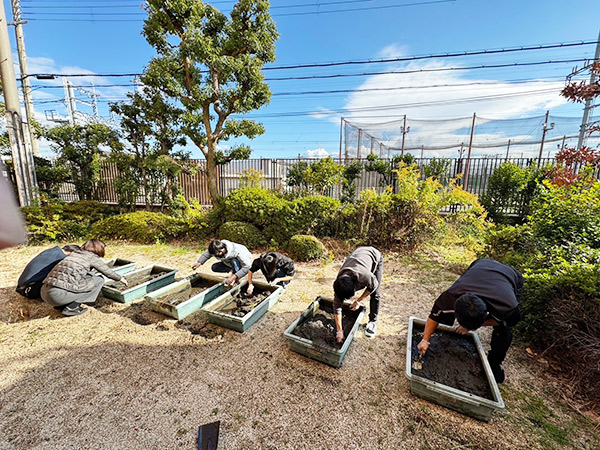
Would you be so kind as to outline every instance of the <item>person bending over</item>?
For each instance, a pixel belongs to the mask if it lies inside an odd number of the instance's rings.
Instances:
[[[426,323],[422,341],[418,345],[419,354],[424,355],[429,347],[429,340],[439,323],[453,325],[455,317],[458,323],[456,331],[464,335],[483,326],[492,326],[493,330],[488,360],[495,379],[499,383],[505,382],[505,374],[501,365],[512,342],[512,327],[520,320],[519,305],[523,290],[523,278],[520,272],[509,266],[491,259],[478,259],[472,263],[462,276],[447,290],[440,295],[435,302]]]
[[[295,269],[293,260],[277,252],[269,252],[261,255],[253,261],[252,265],[248,273],[248,283],[247,294],[252,295],[254,287],[252,283],[253,279],[253,273],[255,273],[259,270],[262,272],[268,283],[276,284],[281,286],[286,287],[293,278],[295,273]]]
[[[213,240],[209,245],[208,249],[201,255],[196,264],[191,267],[194,271],[212,257],[214,257],[219,261],[211,266],[212,271],[222,273],[229,273],[230,275],[226,280],[226,284],[230,285],[237,282],[247,274],[250,268],[252,261],[252,256],[248,249],[243,245],[231,242],[227,240]]]
[[[57,246],[50,249],[45,250],[32,259],[27,265],[18,279],[16,292],[29,299],[41,299],[40,293],[44,280],[53,268],[62,260],[73,252],[80,249],[80,245],[70,244],[61,248]]]
[[[358,290],[364,289],[363,293],[354,301],[350,308],[354,310],[358,309],[361,301],[370,295],[369,321],[365,329],[365,335],[370,338],[376,336],[376,324],[380,303],[380,290],[383,271],[383,258],[381,252],[373,247],[359,247],[347,257],[341,268],[333,285],[334,291],[334,317],[336,325],[336,339],[340,344],[344,338],[342,320],[342,306],[344,301],[352,298]]]
[[[87,310],[80,305],[85,304],[94,304],[105,282],[100,273],[111,279],[122,282],[127,285],[126,279],[109,268],[101,258],[105,255],[105,244],[97,239],[87,240],[80,250],[76,250],[56,264],[44,280],[41,290],[41,297],[44,302],[56,307],[62,307],[62,313],[66,316],[75,316],[83,313]],[[95,274],[90,271],[95,268],[100,274]]]

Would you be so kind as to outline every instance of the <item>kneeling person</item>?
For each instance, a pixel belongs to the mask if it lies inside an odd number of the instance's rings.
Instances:
[[[213,240],[209,245],[208,249],[201,255],[196,264],[191,267],[194,271],[212,257],[215,257],[219,262],[213,264],[211,268],[213,272],[226,273],[232,273],[226,280],[226,284],[230,285],[242,278],[247,274],[252,263],[252,256],[248,249],[243,245],[231,242],[227,240]]]
[[[501,384],[506,377],[501,366],[512,341],[512,327],[520,320],[519,305],[523,289],[523,277],[516,269],[491,259],[480,259],[473,262],[461,277],[447,290],[441,294],[435,302],[426,323],[423,338],[418,347],[419,354],[424,355],[429,347],[429,340],[439,323],[452,326],[456,317],[458,323],[457,332],[465,334],[482,326],[492,326],[493,330],[488,360],[496,381]]]
[[[295,271],[294,262],[288,257],[277,252],[269,252],[263,254],[254,260],[248,274],[248,285],[247,292],[250,296],[253,292],[254,286],[252,283],[253,279],[253,273],[255,273],[259,270],[263,273],[268,283],[271,283],[286,287],[293,278]]]
[[[364,289],[363,293],[356,299],[350,308],[354,310],[358,309],[361,301],[370,295],[369,321],[365,329],[365,336],[374,337],[376,333],[376,322],[380,304],[380,290],[383,271],[383,258],[381,252],[373,247],[359,247],[347,257],[341,268],[333,285],[334,291],[334,317],[336,325],[336,338],[338,342],[342,342],[344,338],[342,320],[342,306],[344,301],[353,297],[358,290]]]

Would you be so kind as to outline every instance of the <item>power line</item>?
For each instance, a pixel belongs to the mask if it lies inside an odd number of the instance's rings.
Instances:
[[[374,72],[368,72],[353,74],[339,74],[317,75],[298,76],[273,78],[265,78],[265,81],[283,81],[292,80],[325,79],[351,77],[381,75],[390,74],[401,74],[467,70],[472,70],[526,66],[530,66],[554,64],[559,64],[588,61],[590,60],[579,58],[577,59],[551,60],[547,61],[522,62],[518,62],[499,64],[455,67],[448,67],[424,69],[402,70],[397,70]],[[132,77],[144,75],[141,73],[117,73],[101,74],[79,73],[66,74],[62,73],[38,73],[27,75],[30,77],[122,77]]]

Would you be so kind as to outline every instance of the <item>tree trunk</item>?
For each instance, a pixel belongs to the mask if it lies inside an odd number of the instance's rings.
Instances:
[[[217,200],[219,196],[219,189],[217,177],[218,165],[217,167],[215,152],[214,148],[210,148],[215,145],[209,145],[208,153],[206,157],[206,169],[209,192],[211,202],[215,207],[217,204]]]

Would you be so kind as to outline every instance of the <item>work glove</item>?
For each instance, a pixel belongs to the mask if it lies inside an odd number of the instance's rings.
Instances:
[[[356,300],[355,300],[351,306],[350,307],[351,310],[354,311],[358,309],[360,305],[360,302]]]
[[[417,348],[420,355],[423,356],[427,351],[429,347],[429,341],[422,339]]]
[[[254,285],[253,284],[249,284],[247,288],[247,291],[246,291],[248,295],[252,295],[254,289]]]
[[[228,277],[225,282],[228,286],[233,284],[236,280],[237,279],[236,275],[231,275],[233,276]]]
[[[128,284],[127,280],[123,277],[120,279],[120,283],[121,282],[126,286],[128,286]]]
[[[344,339],[344,334],[343,330],[340,330],[336,332],[336,339],[337,343],[342,343]]]

